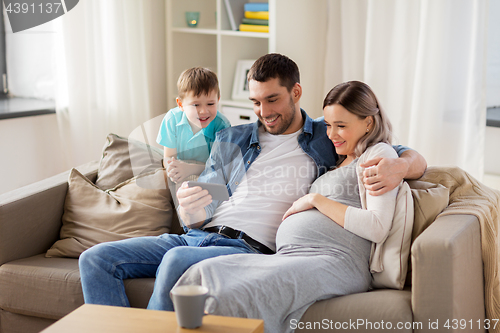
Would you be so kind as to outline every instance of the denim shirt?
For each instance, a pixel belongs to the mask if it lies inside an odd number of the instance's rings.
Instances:
[[[218,132],[209,158],[206,163],[205,169],[199,177],[198,181],[203,182],[225,184],[231,197],[242,180],[248,169],[256,159],[261,151],[258,134],[260,121],[253,123],[226,128]],[[316,178],[322,175],[335,166],[338,158],[333,144],[326,134],[326,127],[323,116],[314,120],[310,118],[302,108],[301,114],[304,121],[303,130],[298,137],[298,142],[303,151],[313,160],[317,168]],[[205,208],[207,218],[203,225],[209,223],[220,202],[215,200]],[[393,146],[399,155],[409,148],[402,146]]]
[[[226,185],[230,196],[234,193],[249,168],[261,152],[258,133],[260,121],[254,123],[231,127],[222,130],[218,132],[209,158],[206,163],[205,169],[197,181],[204,182],[217,183]],[[332,143],[326,135],[326,127],[322,118],[314,120],[309,117],[304,110],[301,109],[301,114],[304,121],[303,129],[302,133],[298,135],[298,143],[303,150],[315,163],[317,168],[317,172],[316,176],[320,176],[333,167],[336,163],[338,157]],[[207,219],[204,224],[209,222],[220,202],[214,200],[211,204],[205,207]]]

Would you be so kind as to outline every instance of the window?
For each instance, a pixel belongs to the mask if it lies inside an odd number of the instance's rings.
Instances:
[[[13,33],[3,5],[3,15],[0,15],[0,68],[2,74],[9,74],[0,76],[0,119],[13,118],[45,114],[55,113],[55,105],[54,101],[55,91],[55,77],[54,52],[51,41],[55,34],[54,26],[49,23],[24,31]]]
[[[3,15],[0,15],[0,97],[4,97],[7,93],[6,70],[6,58],[5,37],[5,27],[4,22]]]

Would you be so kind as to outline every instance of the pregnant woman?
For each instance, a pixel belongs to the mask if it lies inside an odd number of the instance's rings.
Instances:
[[[220,300],[216,314],[230,316],[264,319],[266,332],[291,332],[291,320],[299,320],[310,305],[319,300],[367,291],[371,284],[370,259],[372,244],[380,244],[386,239],[392,224],[399,187],[380,196],[370,196],[362,187],[362,169],[358,165],[359,161],[380,157],[397,158],[397,154],[391,145],[391,125],[370,88],[362,82],[353,81],[338,85],[327,94],[323,104],[324,118],[328,135],[340,157],[337,167],[317,179],[312,185],[308,194],[296,201],[284,215],[276,237],[277,253],[273,255],[244,254],[220,257],[204,261],[190,268],[177,284],[203,284]]]

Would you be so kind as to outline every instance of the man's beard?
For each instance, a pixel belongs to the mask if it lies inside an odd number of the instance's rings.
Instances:
[[[260,116],[259,117],[260,122],[263,124],[265,130],[269,133],[274,135],[278,135],[282,134],[287,131],[293,122],[295,117],[296,111],[296,107],[293,101],[292,97],[290,97],[290,101],[289,106],[290,113],[284,114],[280,114],[278,118],[278,124],[270,128],[266,124],[265,120]]]

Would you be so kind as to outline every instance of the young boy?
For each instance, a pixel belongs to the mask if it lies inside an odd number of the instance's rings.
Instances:
[[[161,124],[157,139],[158,143],[164,146],[164,164],[169,178],[173,183],[181,184],[183,180],[196,178],[204,169],[205,163],[209,156],[212,144],[215,139],[215,134],[220,130],[231,126],[226,117],[217,111],[217,105],[220,99],[220,91],[216,74],[209,69],[198,67],[185,70],[180,76],[177,83],[178,93],[176,100],[178,106],[168,111]]]

